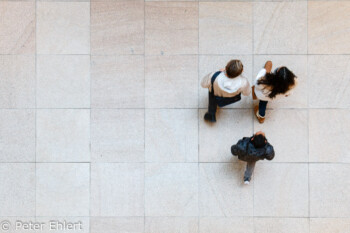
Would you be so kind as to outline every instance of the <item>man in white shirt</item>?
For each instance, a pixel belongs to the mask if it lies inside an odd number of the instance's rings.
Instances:
[[[215,72],[210,73],[203,78],[201,82],[201,87],[209,89],[209,101],[208,112],[205,114],[204,119],[210,122],[216,122],[216,115],[217,106],[222,107],[236,102],[241,99],[241,93],[246,96],[249,96],[251,92],[250,84],[248,80],[242,75],[243,69],[243,65],[240,60],[232,60],[226,65],[225,69]]]

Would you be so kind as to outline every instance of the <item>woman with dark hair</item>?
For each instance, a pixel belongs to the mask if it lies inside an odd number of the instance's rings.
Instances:
[[[276,68],[274,72],[271,74],[272,66],[272,61],[267,61],[264,68],[259,72],[256,78],[255,84],[253,87],[253,99],[259,99],[259,105],[254,108],[254,111],[259,123],[263,123],[265,119],[265,114],[268,101],[269,102],[280,98],[289,96],[297,84],[297,77],[288,68],[283,66]]]

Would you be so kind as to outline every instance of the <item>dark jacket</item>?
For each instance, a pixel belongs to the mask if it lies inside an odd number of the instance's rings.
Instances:
[[[273,146],[267,142],[264,148],[255,148],[253,144],[251,142],[251,138],[249,137],[244,137],[243,139],[239,140],[237,144],[231,147],[231,151],[234,156],[238,156],[238,159],[248,162],[252,162],[260,160],[265,160],[263,159],[271,160],[273,159],[275,154],[274,151]]]

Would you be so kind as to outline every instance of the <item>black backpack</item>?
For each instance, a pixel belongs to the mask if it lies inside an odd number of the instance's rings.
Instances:
[[[209,98],[215,98],[215,101],[219,107],[223,107],[230,104],[237,102],[241,100],[241,93],[238,94],[238,95],[231,97],[219,97],[214,95],[214,84],[215,80],[221,72],[222,71],[218,71],[212,76],[211,81],[212,91],[210,92],[209,90]]]

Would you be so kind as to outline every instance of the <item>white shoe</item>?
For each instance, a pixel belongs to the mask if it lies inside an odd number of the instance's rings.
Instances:
[[[249,181],[245,181],[244,183],[245,185],[249,185],[251,183]]]

